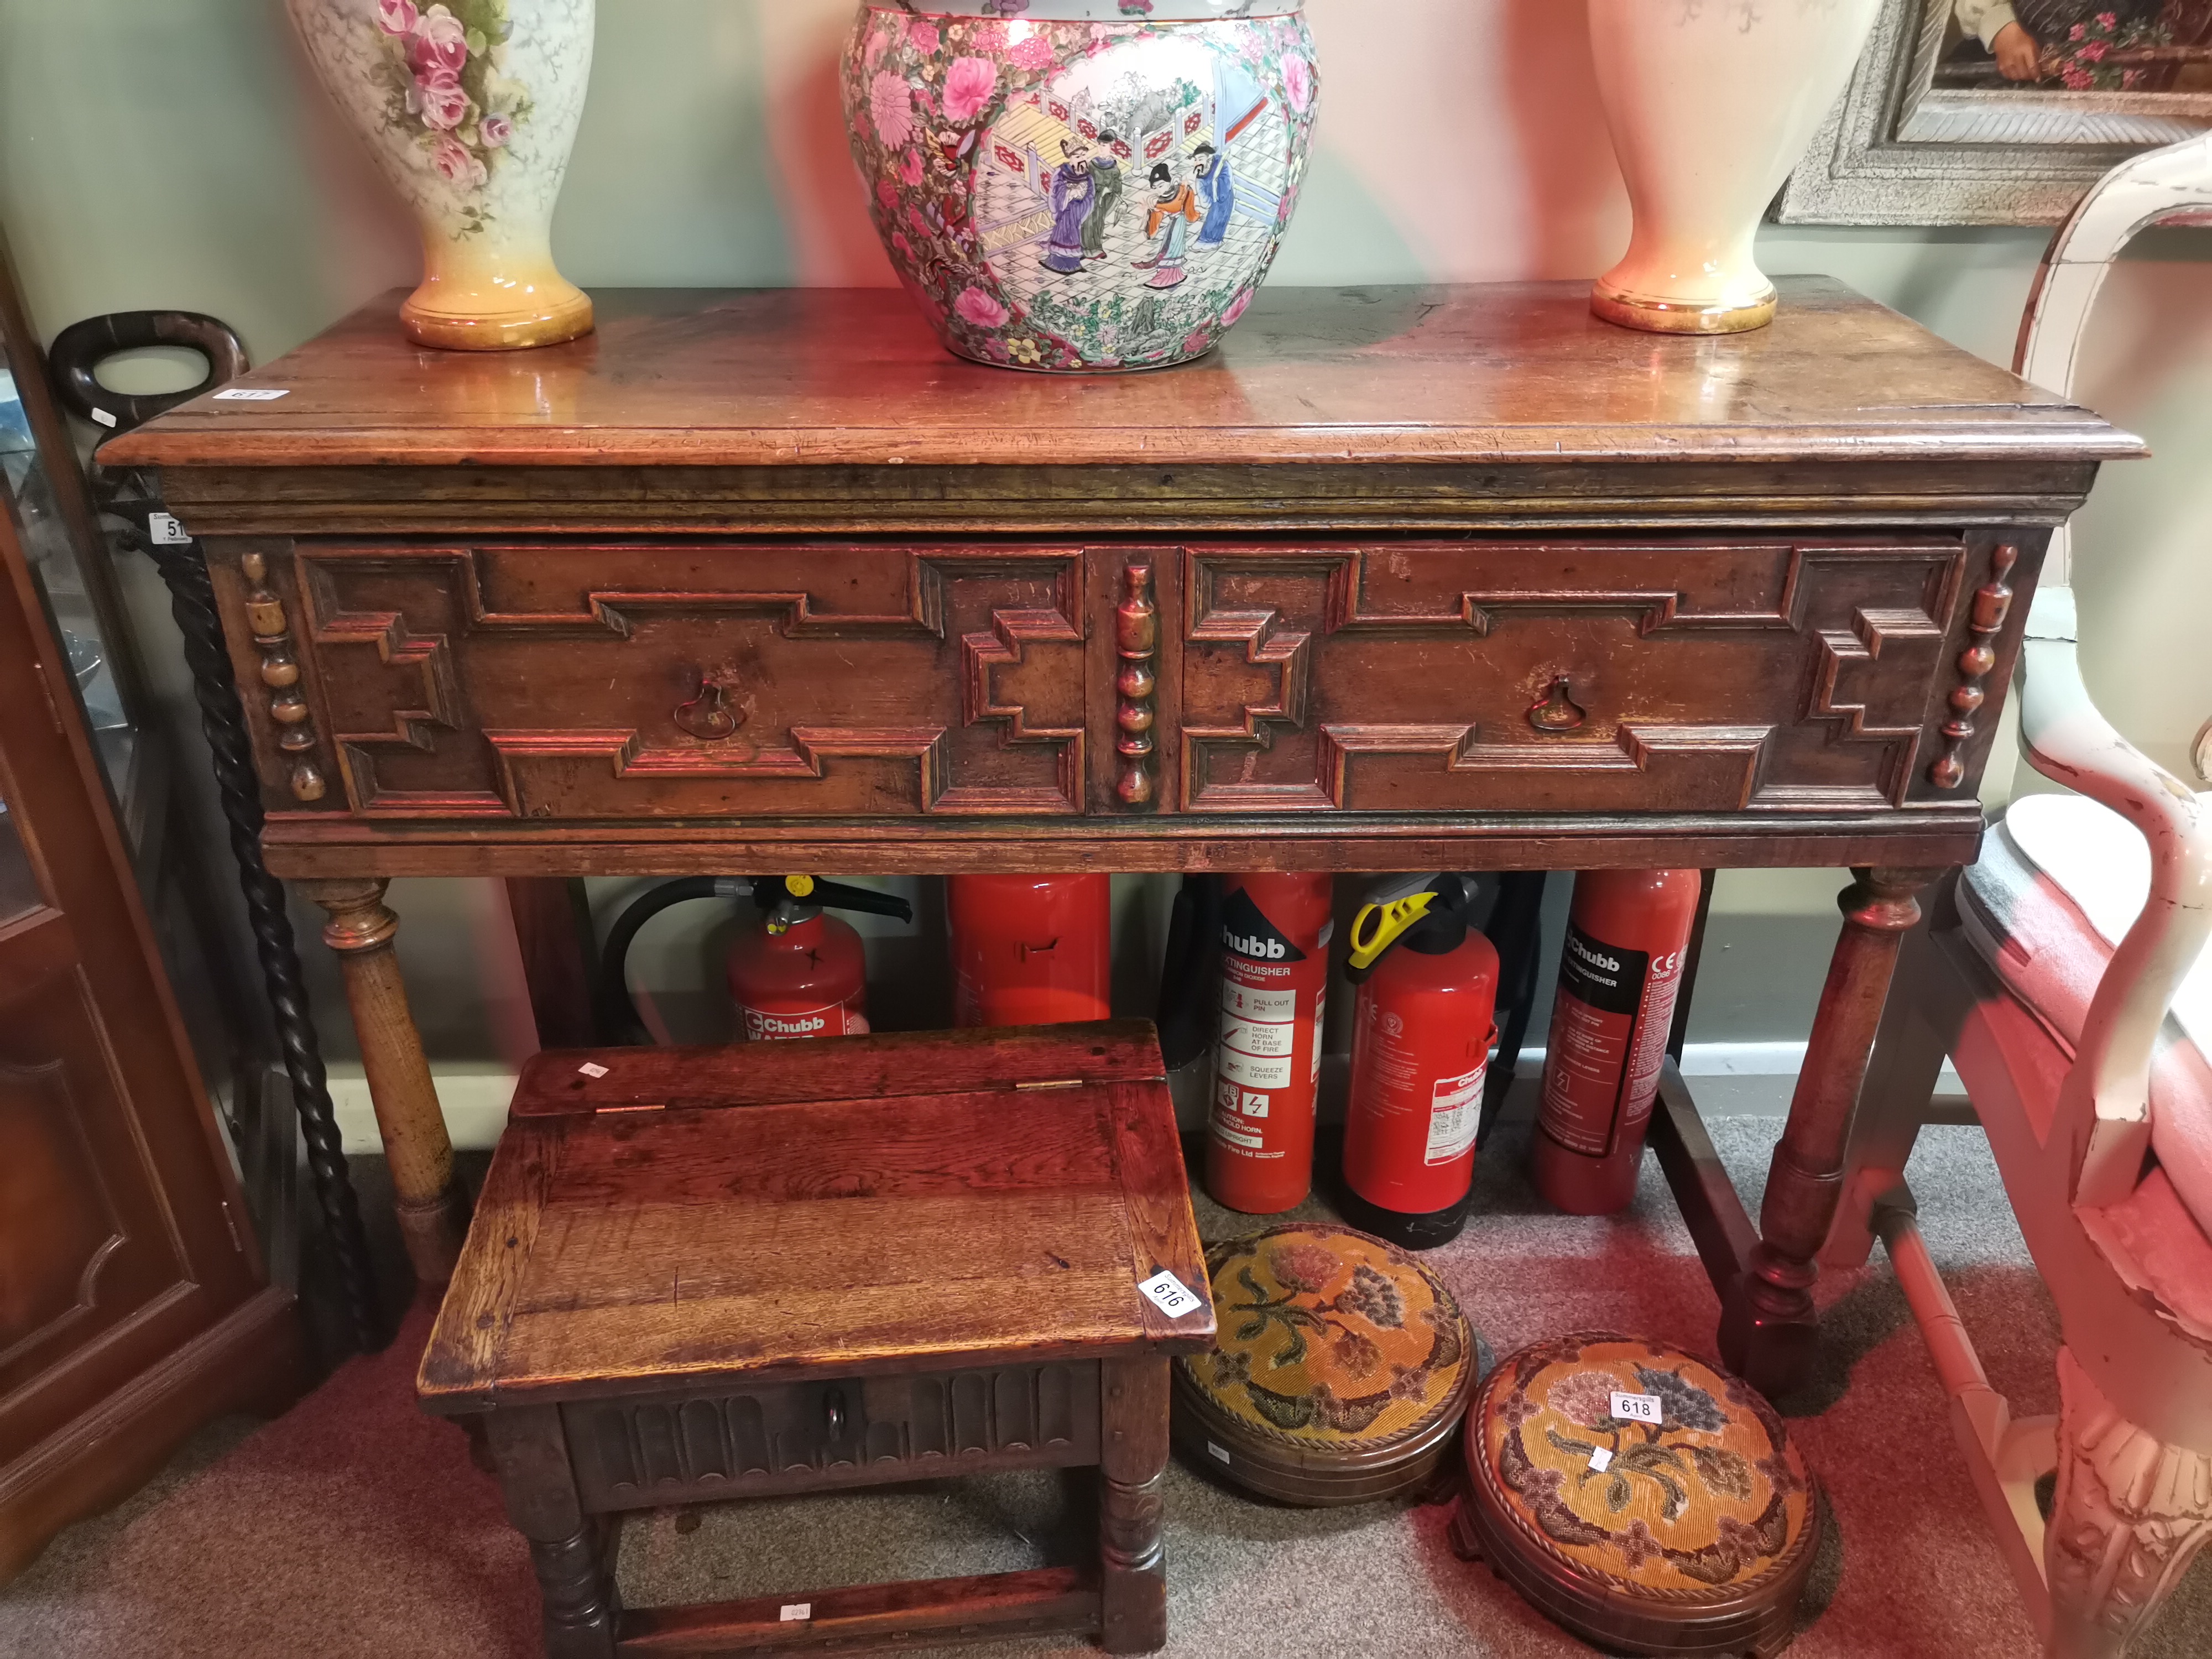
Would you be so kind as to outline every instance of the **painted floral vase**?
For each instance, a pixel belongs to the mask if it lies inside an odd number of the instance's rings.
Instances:
[[[854,155],[892,263],[952,352],[982,362],[1042,371],[1135,370],[1182,363],[1207,353],[1249,306],[1290,222],[1308,157],[1318,90],[1313,42],[1296,0],[872,0],[862,6],[845,62],[844,90]]]
[[[1599,88],[1635,216],[1629,255],[1596,283],[1592,305],[1598,316],[1626,326],[1664,332],[1729,333],[1761,327],[1773,319],[1776,292],[1756,263],[1753,246],[1759,220],[1847,84],[1883,0],[1589,0],[1589,29]]]
[[[445,349],[504,349],[556,343],[591,331],[592,301],[555,269],[549,242],[552,214],[581,113],[592,52],[595,0],[286,0],[292,21],[324,86],[417,218],[424,247],[425,279],[401,308],[404,328],[416,343]]]

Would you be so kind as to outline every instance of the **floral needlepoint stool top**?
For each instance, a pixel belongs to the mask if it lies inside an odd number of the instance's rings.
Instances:
[[[1449,1292],[1415,1257],[1389,1243],[1344,1227],[1292,1223],[1212,1247],[1207,1265],[1218,1304],[1218,1340],[1214,1352],[1179,1360],[1175,1387],[1177,1437],[1200,1466],[1265,1495],[1298,1504],[1355,1502],[1417,1490],[1428,1484],[1462,1415],[1477,1367],[1474,1335]]]
[[[1504,1360],[1486,1379],[1467,1422],[1468,1489],[1454,1532],[1465,1553],[1482,1556],[1535,1603],[1587,1640],[1632,1652],[1773,1654],[1788,1643],[1792,1615],[1817,1546],[1821,1518],[1814,1486],[1773,1407],[1747,1387],[1692,1357],[1661,1345],[1611,1334],[1580,1334],[1538,1344]]]

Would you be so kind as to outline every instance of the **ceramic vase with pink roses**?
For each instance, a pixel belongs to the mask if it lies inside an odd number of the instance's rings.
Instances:
[[[555,269],[549,242],[552,215],[580,116],[592,59],[595,0],[286,0],[297,33],[325,88],[418,219],[424,251],[425,279],[402,307],[403,326],[420,343],[443,348],[501,349],[556,343],[591,331],[591,301]]]
[[[1300,0],[864,0],[847,53],[842,82],[852,143],[878,228],[898,273],[951,351],[987,363],[1032,370],[1097,371],[1164,368],[1207,353],[1250,305],[1290,222],[1307,163],[1318,97],[1314,49]]]

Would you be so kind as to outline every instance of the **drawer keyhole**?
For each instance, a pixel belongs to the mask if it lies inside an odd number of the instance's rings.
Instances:
[[[744,712],[733,705],[731,694],[736,690],[734,677],[720,674],[702,676],[700,693],[695,700],[678,706],[673,715],[674,723],[686,733],[702,741],[714,742],[726,739],[734,735],[745,720]]]
[[[1561,733],[1577,730],[1586,723],[1587,711],[1572,699],[1569,677],[1561,674],[1553,680],[1546,696],[1530,707],[1526,715],[1531,726],[1540,732]]]

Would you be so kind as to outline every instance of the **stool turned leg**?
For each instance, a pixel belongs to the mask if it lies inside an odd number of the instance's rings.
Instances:
[[[612,1533],[580,1509],[557,1407],[495,1408],[483,1419],[511,1521],[527,1540],[540,1589],[546,1659],[614,1659],[621,1615],[618,1593],[611,1570]]]
[[[2212,1455],[2165,1444],[2122,1415],[2065,1347],[2057,1356],[2062,1404],[2058,1437],[2058,1479],[2054,1507],[2045,1530],[2045,1567],[2052,1602],[2050,1659],[2115,1659],[2150,1620],[2212,1533]]]
[[[600,1528],[588,1522],[580,1531],[558,1540],[529,1542],[532,1562],[540,1587],[547,1659],[612,1659],[619,1614],[616,1589],[602,1552]]]
[[[304,882],[301,889],[329,914],[324,940],[339,957],[372,1100],[392,1177],[403,1238],[420,1285],[439,1290],[450,1281],[467,1228],[467,1202],[455,1176],[452,1146],[392,948],[398,918],[382,902],[388,883],[380,878]]]
[[[1108,1654],[1147,1654],[1163,1647],[1167,1640],[1163,1488],[1170,1448],[1170,1361],[1164,1357],[1109,1362],[1104,1365],[1102,1432],[1102,1644]]]
[[[1726,1300],[1718,1342],[1725,1365],[1763,1393],[1784,1395],[1804,1381],[1814,1356],[1818,1330],[1811,1292],[1818,1271],[1815,1262],[1836,1214],[1852,1121],[1903,937],[1920,919],[1914,893],[1936,878],[1934,871],[1863,869],[1838,900],[1844,917],[1782,1139],[1773,1156],[1761,1209],[1760,1241]]]

